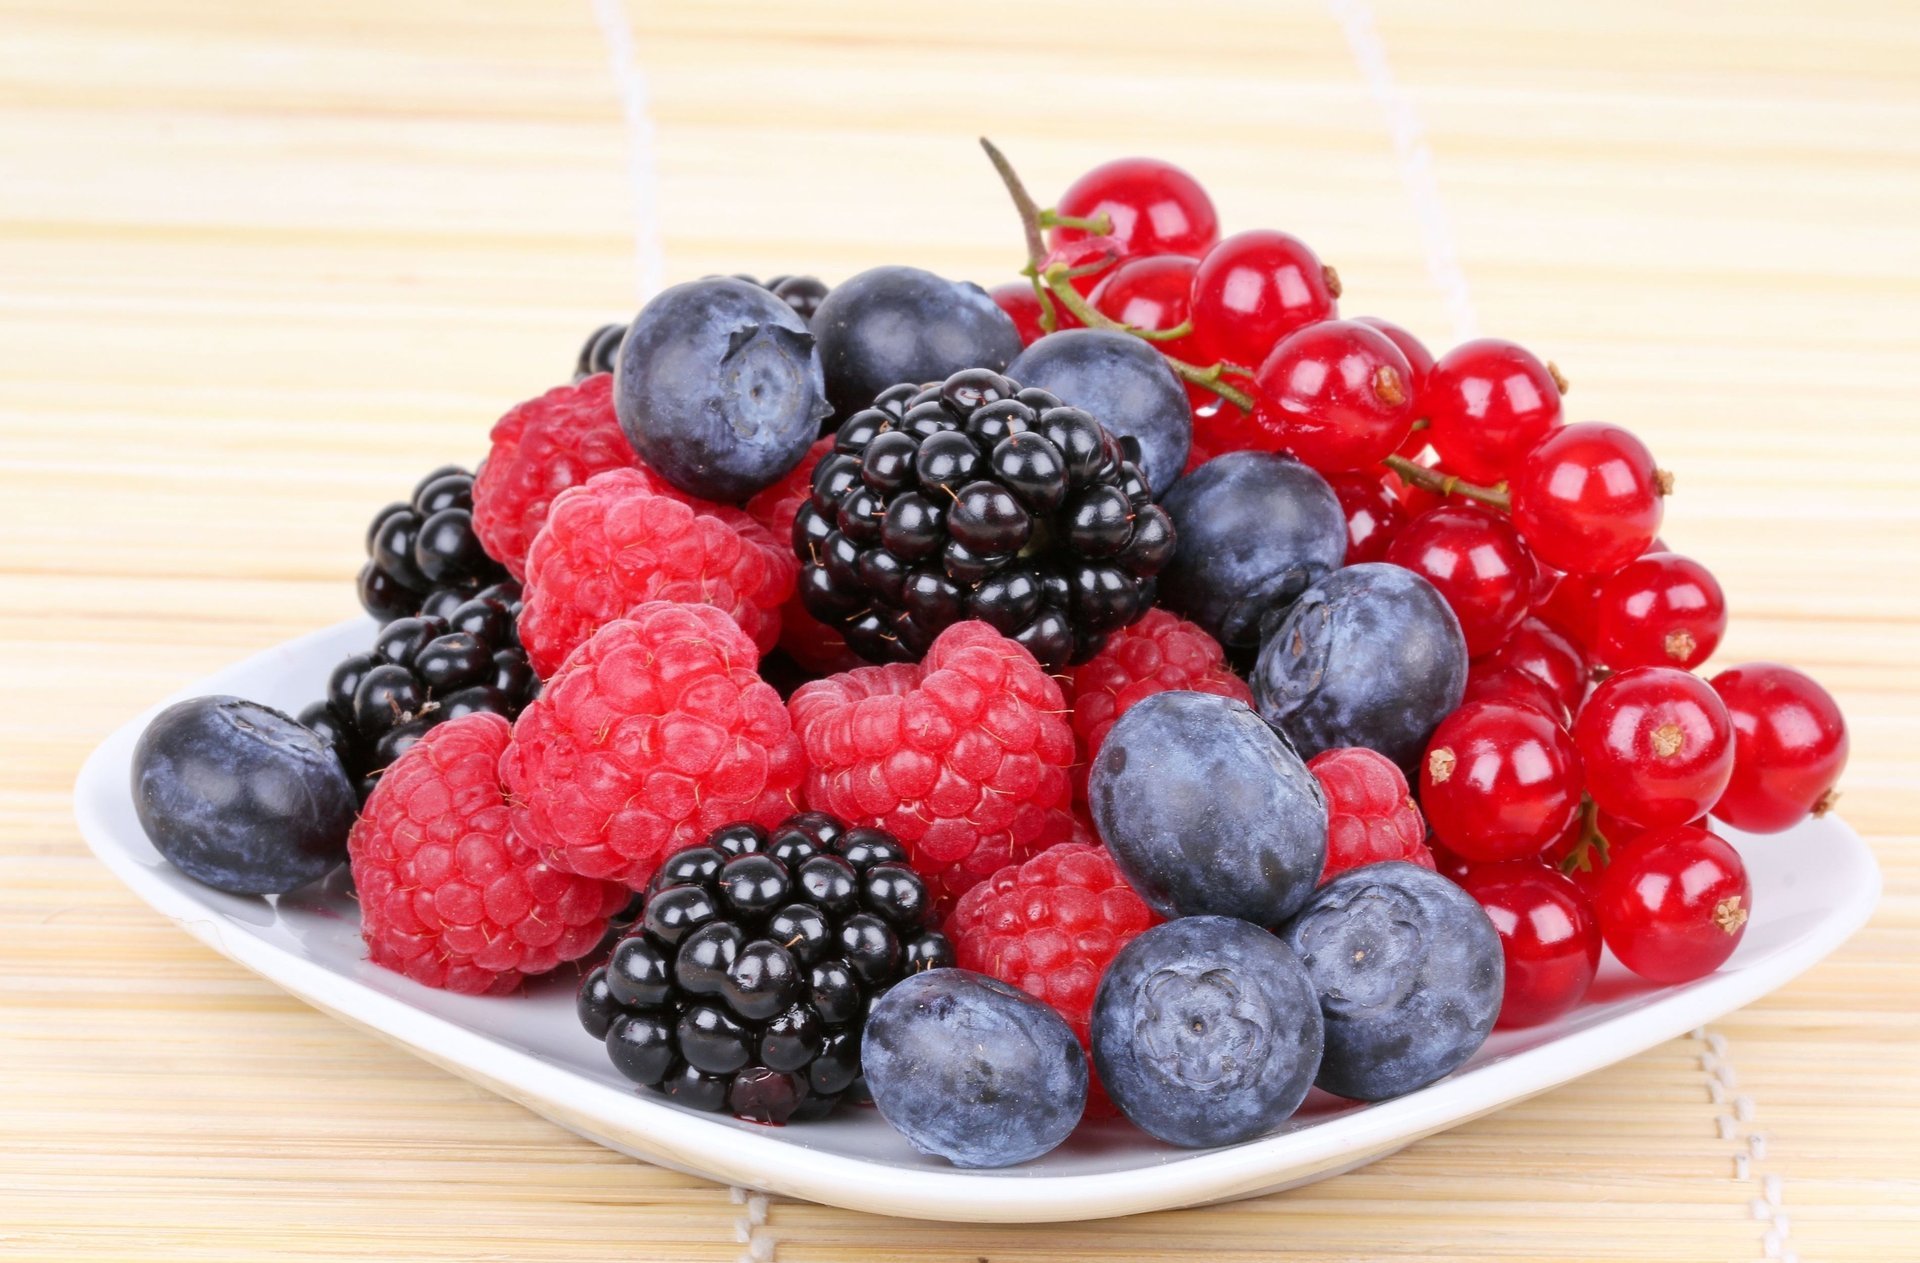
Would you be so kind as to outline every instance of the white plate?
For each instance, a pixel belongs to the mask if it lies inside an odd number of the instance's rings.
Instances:
[[[848,1109],[824,1122],[769,1128],[683,1109],[628,1085],[573,1017],[573,970],[507,999],[466,997],[431,990],[367,963],[358,937],[356,908],[339,877],[278,901],[223,894],[193,882],[159,858],[135,820],[128,787],[132,749],[151,712],[123,726],[90,757],[76,783],[76,815],[89,846],[136,894],[197,938],[311,1004],[379,1035],[595,1141],[640,1158],[724,1182],[880,1214],[944,1220],[1026,1222],[1092,1219],[1235,1199],[1295,1186],[1362,1165],[1422,1137],[1503,1107],[1685,1033],[1775,989],[1830,953],[1867,919],[1878,898],[1881,876],[1867,847],[1849,827],[1830,817],[1769,838],[1727,833],[1746,859],[1754,891],[1754,916],[1734,958],[1714,976],[1664,990],[1637,981],[1608,959],[1585,1006],[1552,1026],[1495,1035],[1468,1066],[1444,1081],[1392,1102],[1361,1107],[1315,1092],[1285,1132],[1226,1150],[1184,1151],[1161,1145],[1119,1121],[1086,1128],[1053,1154],[1010,1171],[964,1172],[916,1153],[870,1109]],[[293,712],[319,695],[334,663],[371,643],[373,623],[358,619],[287,643],[222,671],[181,694],[236,693]]]

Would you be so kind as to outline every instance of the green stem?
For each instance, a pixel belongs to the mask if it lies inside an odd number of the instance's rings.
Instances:
[[[1082,230],[1098,237],[1112,234],[1112,221],[1105,211],[1092,218],[1060,215],[1055,209],[1044,209],[1039,212],[1037,223],[1042,229],[1060,227]]]
[[[1390,455],[1382,462],[1408,483],[1445,495],[1461,495],[1504,511],[1510,509],[1510,497],[1503,484],[1490,488],[1466,482],[1453,475],[1419,465],[1399,455]]]

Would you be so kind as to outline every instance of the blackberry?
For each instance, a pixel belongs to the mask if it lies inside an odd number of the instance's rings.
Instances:
[[[577,1011],[585,1030],[606,1043],[613,1065],[630,1079],[693,1108],[774,1124],[823,1116],[859,1079],[861,1035],[873,1001],[908,974],[954,965],[954,952],[944,935],[930,928],[931,902],[925,882],[907,864],[905,848],[877,828],[853,828],[824,813],[804,813],[768,830],[746,822],[727,826],[665,860],[649,884],[643,913],[602,964],[587,975],[578,994]]]
[[[381,772],[439,722],[484,710],[511,720],[539,693],[540,684],[516,635],[521,599],[519,586],[510,579],[478,591],[439,614],[411,615],[385,623],[371,650],[345,658],[332,672],[325,697],[300,712],[299,721],[329,742],[364,804]]]
[[[850,646],[871,661],[918,660],[942,629],[960,620],[979,619],[1026,646],[1048,670],[1093,657],[1110,633],[1137,620],[1156,603],[1156,575],[1174,553],[1173,519],[1152,500],[1134,439],[1115,439],[1091,414],[989,369],[974,368],[931,385],[890,387],[838,429],[834,450],[815,466],[811,498],[795,518],[793,541],[803,565],[801,596],[813,616],[841,631]]]
[[[824,283],[811,276],[777,276],[764,282],[750,275],[739,274],[735,278],[768,290],[792,308],[802,321],[809,322],[830,289]],[[614,372],[620,345],[629,326],[625,324],[608,324],[596,329],[582,345],[573,374],[575,384],[593,374]]]
[[[407,502],[395,502],[378,512],[368,527],[366,546],[369,559],[357,578],[362,607],[383,623],[423,613],[443,618],[482,589],[509,581],[507,570],[485,553],[471,522],[473,474],[457,466],[444,466],[423,477]]]

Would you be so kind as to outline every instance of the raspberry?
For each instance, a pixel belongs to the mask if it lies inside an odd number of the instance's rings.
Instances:
[[[603,625],[648,600],[712,605],[731,615],[762,652],[771,649],[779,633],[779,608],[792,593],[797,563],[790,550],[739,509],[662,494],[655,489],[655,478],[639,469],[605,471],[557,498],[528,555],[525,603],[519,630],[533,667],[545,679],[560,667],[568,653]]]
[[[942,908],[997,869],[1068,837],[1072,828],[1068,776],[1074,745],[1059,684],[1022,647],[979,622],[970,620],[941,632],[922,663],[865,667],[801,686],[788,704],[809,761],[807,806],[889,831],[907,846],[913,865],[927,880]]]
[[[477,713],[442,724],[428,733],[384,773],[348,839],[351,867],[362,911],[362,931],[372,961],[426,985],[469,994],[498,994],[514,990],[522,981],[590,953],[605,934],[609,917],[628,902],[624,887],[557,871],[515,835],[497,767],[511,735],[507,721],[492,713]]]
[[[635,467],[648,476],[653,489],[683,499],[678,492],[642,464],[619,426],[612,400],[612,376],[598,373],[574,385],[559,387],[509,410],[492,428],[490,452],[475,477],[472,494],[474,528],[489,555],[501,561],[515,578],[525,581],[527,554],[556,496],[606,470]]]
[[[807,611],[797,591],[781,609],[780,647],[804,669],[815,675],[827,675],[865,665],[865,661],[850,649],[839,632],[822,623]],[[778,482],[756,494],[744,505],[746,513],[760,523],[777,542],[791,541],[796,513],[811,498],[813,469],[820,459],[833,450],[835,439],[830,434],[817,441],[796,467]]]
[[[1087,769],[1114,722],[1132,705],[1148,696],[1171,689],[1206,692],[1253,704],[1250,688],[1226,667],[1222,647],[1202,629],[1162,609],[1153,609],[1138,622],[1111,635],[1100,653],[1071,672],[1073,703],[1072,725],[1080,743],[1081,759],[1074,771],[1075,794],[1084,800]]]
[[[991,975],[1046,1002],[1068,1022],[1084,1049],[1090,1050],[1091,1009],[1100,978],[1120,948],[1159,920],[1125,881],[1104,846],[1077,839],[1054,845],[1023,864],[1008,865],[965,892],[945,926],[960,967]],[[1090,1083],[1089,1116],[1110,1116],[1115,1112],[1094,1078]]]
[[[1436,866],[1433,855],[1424,842],[1426,827],[1402,772],[1390,759],[1368,748],[1351,747],[1327,750],[1309,761],[1308,767],[1324,791],[1328,812],[1328,852],[1322,883],[1346,869],[1393,860],[1405,860],[1433,870]]]
[[[515,741],[501,761],[515,831],[557,867],[641,889],[665,855],[698,842],[722,824],[745,821],[773,825],[796,810],[804,767],[803,751],[777,693],[754,673],[758,657],[752,642],[726,614],[710,606],[648,601],[599,630],[577,650],[514,724]]]

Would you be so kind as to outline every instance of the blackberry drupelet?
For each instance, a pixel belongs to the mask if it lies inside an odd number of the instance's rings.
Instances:
[[[369,559],[357,578],[362,607],[384,624],[403,617],[425,614],[443,618],[482,589],[510,580],[506,570],[485,552],[471,522],[473,475],[458,466],[444,466],[420,480],[408,502],[396,502],[381,510],[370,523],[366,543]]]
[[[333,670],[325,697],[302,710],[298,720],[330,743],[364,804],[380,773],[432,728],[446,720],[485,710],[511,720],[539,693],[540,684],[516,635],[521,589],[510,579],[476,592],[439,615],[425,613],[396,619],[384,626],[370,651],[348,657]]]
[[[951,966],[955,955],[945,936],[929,927],[932,900],[894,837],[874,828],[849,828],[832,816],[817,812],[795,815],[770,831],[746,823],[730,825],[667,859],[651,880],[641,918],[582,983],[577,1008],[584,1028],[606,1042],[613,1064],[627,1077],[693,1108],[774,1124],[823,1116],[859,1077],[861,1035],[872,1001],[913,972]]]
[[[1111,632],[1142,617],[1156,602],[1155,576],[1174,553],[1173,519],[1153,501],[1132,439],[1115,439],[1092,415],[989,369],[975,368],[928,386],[892,386],[838,429],[834,450],[815,467],[812,499],[796,516],[793,539],[803,566],[800,595],[813,616],[841,631],[850,646],[871,661],[918,660],[945,626],[977,618],[1024,645],[1049,670],[1093,657]]]
[[[830,288],[815,277],[781,275],[762,281],[750,275],[737,274],[735,278],[768,290],[792,308],[802,321],[810,322]],[[621,342],[629,327],[626,323],[606,324],[593,331],[582,345],[571,380],[577,383],[592,374],[613,372]]]

